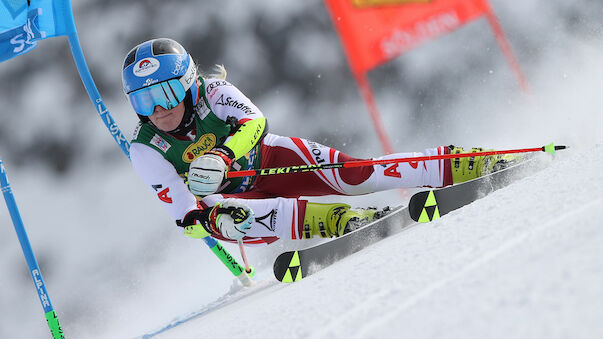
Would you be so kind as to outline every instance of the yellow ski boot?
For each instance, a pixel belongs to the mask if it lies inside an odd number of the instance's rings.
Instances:
[[[317,235],[324,238],[337,237],[356,229],[380,216],[382,212],[372,208],[366,209],[352,209],[349,205],[341,203],[324,204],[307,202],[306,207],[302,238],[309,239]]]
[[[510,154],[505,154],[503,155],[492,155],[472,157],[454,158],[450,159],[451,163],[452,176],[453,184],[456,184],[477,178],[503,169],[515,164],[524,159],[524,155]],[[462,147],[456,147],[451,145],[449,148],[451,154],[470,153],[492,151],[494,150],[485,150],[481,148],[472,148],[469,152],[465,152]]]

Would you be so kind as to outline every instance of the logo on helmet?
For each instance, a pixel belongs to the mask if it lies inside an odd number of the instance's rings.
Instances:
[[[172,72],[173,75],[176,76],[185,71],[184,61],[187,60],[186,57],[187,56],[180,55],[178,57],[177,55],[176,61],[174,65],[174,69]]]
[[[133,74],[138,77],[145,77],[155,72],[159,69],[160,63],[157,59],[153,58],[146,58],[141,60],[136,64],[134,65],[133,70]]]
[[[157,79],[147,78],[143,84],[142,86],[145,87],[149,86],[158,82],[160,81]]]

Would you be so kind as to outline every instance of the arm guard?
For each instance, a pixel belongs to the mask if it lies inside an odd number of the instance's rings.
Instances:
[[[230,139],[223,144],[227,147],[234,153],[234,159],[238,159],[253,149],[257,144],[267,133],[267,122],[265,117],[261,117],[256,119],[246,121],[241,125]]]

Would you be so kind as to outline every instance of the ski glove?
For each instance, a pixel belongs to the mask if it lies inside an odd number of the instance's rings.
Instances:
[[[215,234],[219,234],[227,238],[235,240],[239,240],[243,239],[250,228],[254,219],[254,214],[252,210],[244,204],[232,199],[228,199],[218,203],[211,209],[193,211],[197,213],[189,213],[180,226],[196,222],[200,222],[200,224],[196,224],[185,226],[185,236],[192,238],[201,238],[206,237],[208,233]]]
[[[209,151],[197,158],[190,164],[188,174],[188,182],[189,190],[194,194],[198,196],[205,196],[216,193],[225,177],[225,173],[232,163],[234,159],[234,154],[230,149],[224,146],[220,146]]]

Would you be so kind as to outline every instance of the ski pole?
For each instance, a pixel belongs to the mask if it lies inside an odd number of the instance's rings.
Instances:
[[[64,334],[59,322],[56,312],[53,307],[40,270],[27,235],[22,219],[6,174],[4,166],[0,158],[0,186],[2,191],[16,232],[32,278],[40,299],[50,331],[54,339],[64,338]]]
[[[249,265],[244,249],[242,240],[238,240],[238,244],[241,255],[242,258],[245,266],[245,270],[248,274],[252,272],[252,270]]]
[[[252,283],[250,279],[256,273],[252,271],[247,273],[245,268],[241,266],[231,254],[224,248],[222,244],[215,239],[210,236],[207,236],[203,239],[212,251],[224,264],[231,272],[232,274],[236,276],[243,285],[249,287]]]
[[[194,238],[202,238],[211,250],[222,262],[231,272],[231,273],[237,277],[244,286],[251,286],[251,281],[250,279],[255,273],[252,267],[248,272],[247,267],[242,267],[236,260],[216,239],[212,238],[210,233],[205,230],[198,230],[199,236]]]
[[[290,166],[271,168],[256,169],[227,172],[225,178],[231,178],[251,176],[261,176],[285,174],[324,170],[342,168],[349,168],[378,165],[383,165],[408,162],[413,162],[446,159],[468,157],[519,153],[544,152],[555,154],[555,150],[560,150],[568,148],[568,146],[556,146],[552,143],[545,146],[533,148],[518,149],[465,153],[437,155],[391,159],[367,160],[356,160],[344,162],[325,164],[317,164]]]

